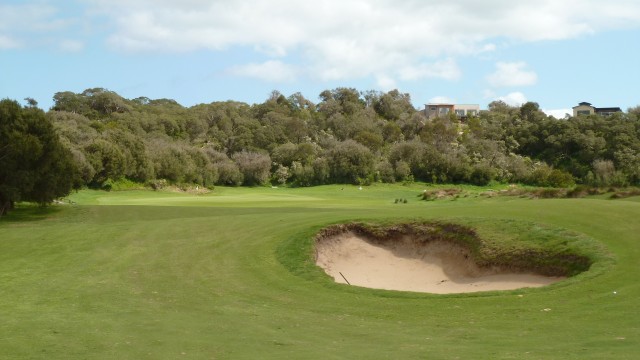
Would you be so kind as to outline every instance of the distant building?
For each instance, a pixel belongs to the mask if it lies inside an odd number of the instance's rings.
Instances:
[[[610,107],[598,108],[587,102],[580,102],[577,106],[573,107],[573,116],[575,117],[583,115],[591,115],[596,114],[604,116],[609,116],[616,112],[623,112],[619,107]]]
[[[461,118],[465,118],[471,116],[477,116],[480,110],[479,105],[475,104],[450,104],[434,103],[430,103],[425,105],[425,114],[429,120],[441,116],[447,116],[451,113],[454,113],[457,117]]]

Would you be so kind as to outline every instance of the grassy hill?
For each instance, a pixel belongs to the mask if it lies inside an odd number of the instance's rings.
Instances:
[[[116,359],[399,358],[575,359],[635,358],[640,350],[640,286],[637,280],[640,246],[638,238],[639,197],[613,201],[603,198],[531,200],[523,198],[478,196],[485,189],[467,188],[464,196],[433,201],[418,201],[424,185],[391,185],[366,187],[332,186],[299,189],[277,188],[219,188],[207,195],[143,191],[107,192],[81,191],[70,198],[75,204],[60,205],[44,210],[24,206],[0,220],[0,359]],[[464,219],[471,222],[529,223],[579,234],[607,248],[589,271],[569,280],[545,288],[458,295],[438,295],[385,291],[337,285],[312,265],[287,256],[289,247],[301,246],[290,253],[300,255],[314,232],[329,224],[352,221],[391,221],[395,219]],[[396,203],[395,199],[407,199],[407,203]]]

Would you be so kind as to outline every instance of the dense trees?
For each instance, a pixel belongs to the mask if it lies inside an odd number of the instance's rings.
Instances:
[[[37,133],[35,123],[54,124],[60,140],[46,152],[59,160],[45,166],[58,172],[74,172],[83,184],[99,188],[122,178],[144,183],[159,180],[212,186],[216,184],[259,186],[267,183],[306,186],[330,183],[364,184],[374,182],[414,181],[485,184],[492,181],[525,183],[552,186],[566,186],[576,182],[602,186],[640,184],[640,121],[637,107],[605,118],[597,115],[560,120],[546,116],[536,103],[530,102],[520,107],[512,107],[500,101],[493,102],[475,118],[459,119],[452,115],[429,120],[412,105],[410,95],[393,90],[386,93],[342,88],[323,91],[316,105],[299,93],[286,96],[274,90],[263,103],[252,105],[231,101],[202,104],[187,108],[170,99],[151,99],[144,97],[128,100],[109,90],[94,87],[81,93],[61,92],[54,94],[54,107],[45,115],[32,104],[22,109],[16,102],[3,101],[3,117],[20,118],[19,123]],[[12,184],[22,184],[26,175],[16,169],[9,178],[6,170],[32,160],[17,161],[23,153],[38,154],[41,144],[17,137],[17,143],[10,147],[0,142],[0,155],[5,162],[2,194],[4,201],[22,199],[46,200],[68,188],[69,184],[60,184],[61,189],[38,199],[31,190],[16,193]],[[56,168],[71,158],[74,168]],[[29,189],[42,189],[45,185],[33,183]],[[48,188],[57,189],[52,179],[47,179]]]
[[[47,120],[43,111],[35,107],[35,102],[29,101],[28,107],[21,107],[16,101],[8,100],[0,100],[0,215],[4,214],[11,209],[16,201],[24,200],[45,204],[69,193],[73,186],[79,184],[79,178],[73,155],[62,143],[51,122]]]
[[[373,167],[374,161],[372,152],[365,146],[353,140],[346,140],[335,145],[332,149],[328,150],[327,155],[328,163],[330,171],[330,181],[334,183],[361,183],[370,182],[373,174]]]
[[[235,153],[232,158],[236,163],[243,177],[243,184],[251,186],[265,184],[269,179],[271,164],[271,158],[267,155],[253,152],[241,151],[242,152]]]
[[[56,103],[49,115],[61,129],[61,134],[74,152],[84,177],[94,173],[90,183],[99,184],[107,178],[125,177],[138,181],[161,178],[176,182],[191,181],[201,183],[260,185],[270,180],[274,183],[290,183],[302,186],[332,182],[364,183],[374,181],[392,181],[465,182],[484,184],[494,180],[556,185],[578,182],[600,184],[604,181],[637,184],[639,180],[638,118],[634,112],[604,118],[596,116],[557,120],[544,114],[536,103],[530,102],[520,107],[512,107],[500,101],[489,103],[489,110],[462,122],[453,116],[427,120],[422,112],[413,108],[409,95],[394,90],[386,93],[372,91],[361,93],[351,87],[322,91],[319,104],[314,104],[299,93],[287,97],[274,90],[263,104],[250,105],[231,101],[198,105],[187,109],[172,100],[142,98],[127,100],[112,92],[98,88],[76,94],[65,92],[54,95]],[[601,161],[612,162],[615,176],[598,177]]]

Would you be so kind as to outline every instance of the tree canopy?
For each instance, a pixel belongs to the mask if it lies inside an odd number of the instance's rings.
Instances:
[[[455,114],[428,120],[423,110],[413,108],[410,95],[394,90],[385,93],[374,91],[361,92],[351,87],[321,91],[316,104],[299,93],[286,96],[274,90],[263,103],[252,105],[236,101],[216,102],[185,107],[171,99],[125,98],[107,89],[94,88],[78,93],[66,91],[54,94],[54,105],[46,114],[31,101],[23,108],[16,101],[3,100],[0,151],[2,169],[0,190],[4,204],[19,200],[46,202],[70,189],[76,179],[83,185],[100,188],[114,180],[127,179],[144,184],[160,180],[176,183],[192,183],[204,186],[223,185],[261,186],[268,183],[304,186],[332,183],[366,184],[371,182],[420,181],[439,183],[487,184],[492,181],[525,183],[549,186],[565,186],[574,182],[597,185],[640,185],[640,118],[637,107],[610,116],[590,115],[558,120],[543,113],[537,103],[529,102],[517,108],[500,101],[490,103],[487,110],[469,118],[457,118]],[[49,173],[74,173],[63,179]]]
[[[16,101],[8,100],[0,100],[0,215],[4,214],[11,209],[16,201],[29,201],[45,204],[69,193],[74,185],[79,185],[77,168],[72,153],[62,142],[51,121],[47,119],[44,112],[36,107],[34,102],[30,101],[28,107],[21,107]]]

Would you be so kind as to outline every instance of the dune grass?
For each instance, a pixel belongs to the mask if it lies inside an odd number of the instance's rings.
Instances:
[[[510,197],[489,198],[472,195],[484,189],[468,188],[469,197],[426,202],[418,200],[424,184],[363,187],[327,186],[306,189],[218,188],[206,196],[136,190],[120,192],[81,191],[70,198],[76,205],[60,205],[44,211],[24,206],[0,220],[0,359],[124,359],[407,358],[568,359],[636,358],[640,350],[640,286],[636,278],[640,256],[639,230],[640,204],[637,199],[613,200],[599,198],[534,200]],[[319,229],[330,224],[353,221],[391,221],[395,219],[462,219],[487,224],[536,224],[544,231],[568,231],[602,244],[611,261],[597,261],[587,273],[545,288],[460,295],[436,295],[375,290],[335,284],[318,268],[302,265],[305,244]],[[497,231],[489,226],[482,229],[484,235]],[[408,203],[393,203],[397,198],[408,199]]]

